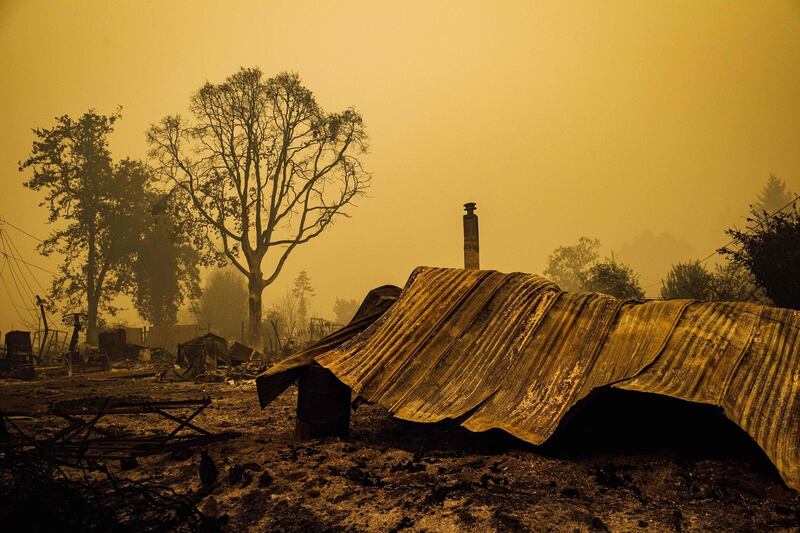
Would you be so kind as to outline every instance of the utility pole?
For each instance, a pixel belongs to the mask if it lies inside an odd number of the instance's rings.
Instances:
[[[41,299],[40,296],[36,295],[36,303],[40,310],[41,318],[44,328],[43,334],[40,339],[39,353],[38,356],[41,361],[43,353],[46,343],[48,339],[49,329],[44,306],[45,304],[44,300]]]

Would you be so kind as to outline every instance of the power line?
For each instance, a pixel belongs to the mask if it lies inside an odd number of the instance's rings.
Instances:
[[[0,218],[0,224],[5,224],[13,228],[27,236],[41,243],[43,240],[38,238],[8,221],[8,220],[4,218]]]
[[[14,300],[10,291],[5,281],[5,278],[2,274],[3,270],[5,269],[6,263],[5,263],[0,266],[0,282],[3,286],[9,301],[17,316],[24,326],[27,322],[22,315]]]
[[[27,265],[38,269],[53,275],[58,275],[57,273],[40,266],[34,264],[17,258],[11,257],[6,253],[0,250],[0,255],[2,255],[9,259],[26,264]]]
[[[787,208],[791,206],[800,198],[800,194],[795,194],[794,198],[782,207],[771,213],[767,214],[766,220],[768,220],[787,209]],[[719,248],[697,262],[701,265],[719,253],[720,250],[728,247],[735,243],[737,239],[734,238],[720,248]],[[643,287],[642,290],[646,290],[662,283],[662,280]],[[747,230],[745,234],[750,233]]]
[[[11,242],[10,237],[4,231],[0,231],[0,246],[2,246],[0,253],[6,257],[6,262],[11,279],[20,299],[20,306],[16,304],[10,290],[5,282],[5,277],[3,277],[3,284],[12,306],[23,324],[32,329],[31,324],[22,317],[20,307],[29,313],[35,324],[38,320],[33,308],[26,307],[25,302],[35,300],[35,294],[18,263],[12,263],[11,260],[17,261],[17,258],[7,253],[7,248]],[[28,295],[23,294],[23,289],[27,289]],[[22,285],[18,282],[18,277],[21,279]]]
[[[794,204],[800,197],[800,194],[795,194],[794,198],[782,207],[775,211],[771,213],[767,214],[766,221],[772,218]],[[699,264],[702,264],[713,257],[714,255],[718,254],[720,249],[726,248],[736,242],[735,238],[730,241],[704,258],[699,261]],[[746,231],[745,234],[750,232]]]
[[[5,236],[12,249],[12,255],[15,255],[17,259],[16,260],[21,262],[25,265],[26,269],[36,284],[43,293],[47,292],[46,290],[39,281],[34,274],[30,267],[30,265],[22,260],[22,256],[18,249],[9,235],[8,236],[7,232]]]
[[[17,305],[7,284],[5,278],[0,270],[0,280],[8,297],[8,299],[17,316],[23,324],[30,329],[33,329],[28,322],[23,316],[18,305]]]
[[[34,316],[33,312],[29,309],[25,309],[25,298],[20,295],[22,299],[21,305],[17,305],[17,303],[11,293],[11,289],[8,288],[8,284],[6,282],[6,278],[0,272],[0,280],[2,283],[8,297],[8,300],[11,304],[17,316],[23,324],[31,329],[28,321],[22,316],[22,311],[21,313],[20,308],[27,310],[33,318]]]
[[[16,263],[16,272],[12,269],[12,273],[20,275],[18,276],[24,286],[27,289],[32,300],[35,299],[36,294],[24,273],[19,263]],[[3,241],[4,250],[11,250],[11,257],[16,261],[17,259],[14,251],[9,248],[14,245],[13,244],[8,236],[5,232],[0,232],[0,237]]]
[[[30,267],[36,268],[43,271],[53,275],[58,275],[57,273],[45,268],[29,262],[22,259],[21,256],[11,240],[7,233],[0,230],[0,238],[4,243],[6,239],[1,239],[6,235],[9,242],[17,252],[20,257],[13,256],[8,254],[6,250],[4,245],[2,250],[0,250],[0,255],[6,256],[6,259],[10,259],[16,262],[25,264]]]
[[[31,316],[36,323],[36,316],[32,309],[25,307],[26,296],[24,295],[16,278],[12,269],[11,274],[11,279],[20,297],[21,303],[21,308],[27,311]],[[33,300],[33,295],[31,295],[29,300]]]

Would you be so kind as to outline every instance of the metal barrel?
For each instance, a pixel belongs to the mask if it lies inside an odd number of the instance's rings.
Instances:
[[[339,381],[332,372],[320,366],[312,365],[301,369],[298,381],[298,395],[295,437],[300,440],[304,440],[332,436],[346,437],[349,431],[350,415],[350,388]]]

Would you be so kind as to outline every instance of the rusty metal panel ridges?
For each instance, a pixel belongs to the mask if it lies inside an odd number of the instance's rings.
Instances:
[[[311,359],[325,367],[367,401],[379,403],[399,418],[423,423],[458,417],[464,427],[477,432],[498,427],[530,443],[541,444],[551,436],[566,413],[595,388],[606,386],[658,394],[720,406],[728,418],[740,426],[761,446],[790,487],[800,490],[800,338],[800,312],[745,303],[687,301],[623,301],[603,294],[562,292],[555,284],[535,275],[489,271],[417,267],[396,302],[367,327],[328,350],[317,350]],[[276,368],[265,373],[264,380],[286,373],[286,369]],[[268,381],[258,381],[259,393],[264,396]]]

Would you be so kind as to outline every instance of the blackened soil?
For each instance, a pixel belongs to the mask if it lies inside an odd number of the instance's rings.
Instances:
[[[638,410],[622,397],[601,398],[578,409],[549,445],[540,450],[498,431],[473,434],[452,423],[420,425],[394,419],[378,406],[363,405],[352,416],[350,438],[298,442],[293,439],[296,392],[293,387],[264,410],[259,409],[253,381],[218,383],[161,383],[148,379],[126,379],[120,374],[110,373],[71,378],[50,378],[28,382],[0,381],[0,409],[43,411],[57,402],[70,407],[108,396],[162,399],[212,397],[213,405],[194,421],[213,432],[240,431],[240,438],[207,446],[207,450],[220,472],[214,487],[203,489],[199,476],[200,450],[138,459],[138,465],[124,472],[110,464],[116,475],[167,485],[193,499],[201,510],[216,517],[218,529],[229,531],[797,531],[800,526],[800,498],[784,484],[747,437],[725,423],[718,412],[707,411],[696,421],[689,420],[685,405],[652,404]],[[169,427],[146,414],[107,420],[116,430],[166,431]],[[29,430],[43,436],[55,430],[44,419],[27,421]]]

